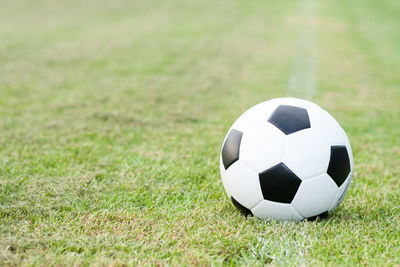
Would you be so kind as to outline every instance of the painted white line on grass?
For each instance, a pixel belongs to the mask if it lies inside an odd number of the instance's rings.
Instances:
[[[317,57],[317,45],[314,20],[317,10],[317,4],[315,0],[304,0],[303,9],[301,16],[302,20],[299,24],[301,28],[299,31],[296,43],[296,50],[294,63],[287,90],[288,96],[312,99],[315,93],[317,85],[317,66],[318,62]]]

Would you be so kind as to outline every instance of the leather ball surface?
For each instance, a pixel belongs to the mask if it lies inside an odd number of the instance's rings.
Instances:
[[[326,111],[315,104],[305,100],[293,98],[278,98],[261,103],[244,112],[234,123],[228,132],[223,143],[220,159],[220,170],[224,187],[229,197],[233,203],[242,213],[268,219],[297,221],[318,216],[325,216],[333,212],[342,201],[349,187],[352,175],[353,159],[350,143],[344,131],[335,119]]]

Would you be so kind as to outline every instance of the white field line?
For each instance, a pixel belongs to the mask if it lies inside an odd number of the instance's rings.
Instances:
[[[317,85],[317,66],[318,62],[317,58],[318,50],[317,46],[315,25],[313,22],[317,11],[316,0],[304,0],[303,9],[301,16],[304,20],[299,23],[300,27],[296,43],[296,52],[293,67],[289,81],[287,92],[288,96],[312,99],[315,93]]]

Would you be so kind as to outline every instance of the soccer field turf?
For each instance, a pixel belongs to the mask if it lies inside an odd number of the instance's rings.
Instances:
[[[0,11],[0,265],[121,265],[125,264],[182,265],[353,265],[400,265],[400,54],[400,2],[396,0],[262,1],[225,0],[77,1],[18,1],[4,0]],[[226,195],[219,175],[219,153],[224,136],[235,119],[248,108],[267,99],[288,96],[310,99],[329,111],[339,122],[348,134],[354,153],[354,178],[344,202],[329,219],[312,222],[284,223],[266,221],[240,215]]]

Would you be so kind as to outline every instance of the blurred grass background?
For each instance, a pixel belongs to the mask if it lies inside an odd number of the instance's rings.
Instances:
[[[185,265],[351,265],[400,265],[399,189],[400,57],[398,53],[400,38],[400,2],[394,0],[282,1],[191,1],[187,0],[113,1],[17,1],[1,0],[0,16],[0,265]],[[257,103],[280,95],[308,98],[325,108],[341,123],[352,143],[355,160],[354,179],[344,203],[329,220],[296,223],[277,223],[242,217],[226,197],[218,171],[220,145],[228,128],[243,111]]]

